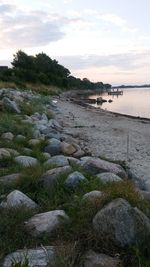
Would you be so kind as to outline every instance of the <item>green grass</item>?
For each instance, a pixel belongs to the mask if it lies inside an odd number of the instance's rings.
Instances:
[[[39,144],[32,148],[31,156],[37,158],[39,162],[36,166],[25,168],[22,167],[14,161],[13,157],[1,160],[0,165],[0,176],[19,172],[23,173],[17,185],[9,186],[0,185],[0,195],[7,194],[13,190],[17,189],[28,195],[32,199],[39,205],[39,212],[44,212],[57,209],[64,209],[70,218],[70,223],[53,233],[50,238],[48,234],[44,234],[41,238],[33,238],[26,233],[23,223],[35,213],[24,208],[4,210],[0,209],[0,261],[7,254],[21,248],[25,247],[30,248],[42,245],[56,245],[58,246],[56,267],[80,267],[79,262],[82,255],[85,251],[91,249],[99,252],[108,254],[112,256],[119,252],[124,263],[124,267],[150,267],[148,256],[149,252],[149,240],[142,244],[136,244],[135,246],[125,249],[121,249],[103,241],[99,242],[94,234],[92,226],[92,220],[96,213],[112,200],[118,198],[124,198],[133,206],[137,207],[141,210],[150,218],[150,205],[149,200],[141,200],[141,199],[132,182],[128,181],[116,182],[106,184],[102,182],[97,178],[84,171],[73,163],[73,171],[77,170],[82,172],[88,180],[81,183],[73,190],[69,189],[64,183],[68,175],[60,175],[58,181],[55,185],[54,189],[45,188],[41,179],[44,172],[48,169],[54,168],[55,166],[44,166],[45,158],[42,152],[47,143],[44,139]],[[27,123],[22,123],[22,119],[24,114],[30,115],[36,112],[42,113],[45,112],[50,119],[53,115],[45,110],[45,105],[49,103],[50,99],[44,96],[29,101],[29,105],[23,102],[21,115],[17,115],[6,112],[0,112],[0,135],[5,132],[11,132],[16,135],[21,134],[25,136],[27,140],[19,142],[15,139],[12,141],[0,140],[0,147],[13,148],[22,154],[24,147],[30,148],[27,141],[33,137],[33,126]],[[81,200],[84,194],[94,190],[105,192],[104,197],[90,202]],[[25,262],[25,264],[17,263],[12,267],[27,267],[29,263]],[[126,162],[114,162],[120,164],[126,169]]]
[[[6,132],[11,132],[15,135],[21,134],[28,138],[32,136],[33,132],[33,128],[29,123],[25,123],[20,119],[22,119],[20,115],[16,115],[6,112],[0,112],[0,126],[1,124],[0,131],[0,135],[1,135]]]

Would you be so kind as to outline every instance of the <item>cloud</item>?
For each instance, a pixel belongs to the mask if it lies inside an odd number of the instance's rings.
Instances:
[[[81,70],[93,68],[116,67],[116,70],[124,71],[135,70],[141,68],[143,68],[145,65],[149,64],[150,60],[150,51],[145,51],[147,52],[136,53],[136,52],[120,54],[108,55],[90,55],[80,56],[82,55],[74,56],[69,56],[59,57],[60,64],[64,64],[64,65],[72,70]]]
[[[49,14],[45,12],[39,11],[34,11],[26,12],[18,8],[14,5],[8,5],[0,4],[0,39],[3,40],[0,44],[0,49],[13,48],[32,47],[45,45],[51,42],[61,40],[65,35],[63,28],[63,26],[68,23],[72,23],[67,18],[63,17],[58,14],[54,13]]]
[[[0,7],[0,14],[8,13],[9,12],[13,11],[14,7],[13,5],[7,4],[1,4]]]
[[[98,15],[97,17],[103,21],[107,23],[112,24],[116,26],[121,28],[123,31],[128,32],[137,32],[138,30],[137,28],[129,27],[128,22],[123,18],[115,14],[104,14],[102,15]]]

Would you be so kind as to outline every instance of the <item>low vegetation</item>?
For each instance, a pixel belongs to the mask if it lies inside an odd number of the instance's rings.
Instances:
[[[65,210],[72,222],[65,225],[65,227],[55,232],[51,238],[47,233],[40,238],[33,238],[25,232],[24,222],[34,214],[34,212],[24,207],[13,209],[0,209],[0,260],[1,264],[5,255],[14,251],[25,247],[30,248],[49,245],[56,245],[58,248],[58,254],[56,266],[61,267],[83,267],[80,262],[83,252],[90,249],[114,256],[119,252],[119,256],[123,261],[125,267],[150,267],[149,254],[149,239],[146,244],[137,244],[136,246],[126,249],[121,249],[110,243],[106,243],[102,240],[98,242],[92,230],[92,220],[96,213],[108,203],[112,200],[120,197],[126,199],[132,205],[137,207],[141,210],[150,218],[150,206],[148,200],[142,200],[134,185],[129,181],[105,184],[95,177],[88,174],[81,169],[80,170],[86,177],[88,181],[82,183],[73,190],[67,188],[64,184],[66,176],[62,174],[54,190],[50,192],[49,189],[45,188],[41,182],[41,177],[46,170],[55,166],[43,166],[43,160],[42,151],[46,143],[42,140],[39,145],[32,149],[32,156],[34,156],[39,160],[39,164],[35,166],[27,168],[20,167],[12,158],[0,160],[0,176],[15,172],[21,172],[22,176],[18,183],[14,186],[10,186],[0,185],[0,195],[7,194],[13,190],[18,189],[34,200],[38,204],[40,212],[45,212],[50,210],[61,209]],[[15,140],[7,142],[0,140],[0,147],[6,147],[15,149],[19,152],[23,151],[24,146],[30,148],[27,141],[33,137],[32,125],[22,122],[21,118],[26,114],[30,115],[37,111],[43,113],[43,107],[48,99],[42,98],[31,101],[22,105],[22,115],[16,115],[4,112],[0,112],[0,135],[10,131],[16,135],[19,134],[25,135],[27,140],[19,143]],[[84,194],[93,190],[98,190],[105,193],[103,197],[90,202],[86,202],[82,199]],[[24,260],[26,262],[13,264],[12,267],[28,267],[28,260]],[[76,166],[72,166],[74,170],[79,170]]]

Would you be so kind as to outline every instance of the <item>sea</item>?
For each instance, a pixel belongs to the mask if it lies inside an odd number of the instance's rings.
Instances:
[[[150,88],[129,88],[127,89],[119,89],[123,91],[123,95],[108,95],[108,92],[96,93],[98,94],[91,95],[90,94],[88,98],[93,99],[95,99],[101,96],[104,99],[108,101],[106,102],[101,104],[91,104],[92,106],[97,107],[101,107],[102,109],[114,112],[133,116],[150,119]],[[112,102],[107,102],[110,100],[112,100]]]

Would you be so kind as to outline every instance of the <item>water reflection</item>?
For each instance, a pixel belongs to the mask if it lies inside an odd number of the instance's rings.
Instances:
[[[103,109],[105,109],[116,112],[135,116],[144,117],[150,118],[150,88],[141,88],[139,89],[136,88],[132,89],[125,89],[123,90],[123,94],[120,94],[108,95],[108,92],[97,93],[97,94],[89,96],[89,99],[93,99],[93,103],[91,103],[91,105],[97,107],[102,106]],[[96,100],[94,103],[94,98],[95,100],[100,97],[101,97],[108,102],[101,102],[97,103]]]

